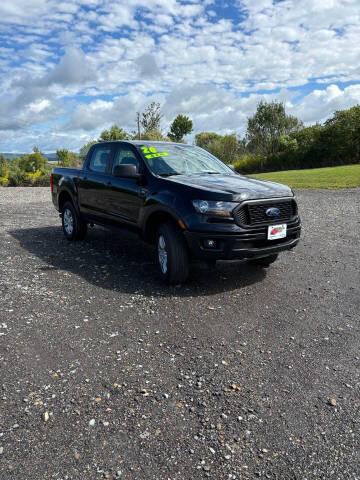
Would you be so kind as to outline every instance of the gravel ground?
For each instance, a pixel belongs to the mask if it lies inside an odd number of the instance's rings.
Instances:
[[[360,284],[359,251],[360,223],[360,190],[297,192],[304,226],[302,241],[293,251],[284,253],[267,271],[241,262],[220,263],[212,273],[194,267],[190,281],[182,287],[164,287],[156,275],[152,249],[137,240],[94,227],[83,243],[71,244],[64,239],[56,211],[52,208],[48,188],[1,188],[0,199],[0,480],[150,479],[290,479],[309,480],[360,479],[359,410],[359,337]]]

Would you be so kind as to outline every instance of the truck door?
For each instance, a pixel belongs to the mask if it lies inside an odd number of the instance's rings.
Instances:
[[[108,193],[107,211],[113,217],[113,221],[118,222],[124,222],[132,224],[136,224],[139,216],[139,212],[143,201],[142,191],[145,189],[139,185],[136,179],[116,177],[112,175]],[[135,165],[139,173],[141,169],[141,163],[132,147],[128,144],[119,144],[116,148],[111,172],[114,171],[115,166],[122,164],[128,164]]]
[[[107,197],[109,186],[111,180],[110,167],[113,155],[113,145],[109,144],[98,144],[93,149],[89,161],[82,173],[79,183],[79,203],[81,212],[85,214],[89,217],[106,219],[107,214],[106,209]]]

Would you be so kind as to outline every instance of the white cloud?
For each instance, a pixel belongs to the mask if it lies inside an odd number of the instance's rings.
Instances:
[[[293,107],[292,113],[300,117],[303,121],[308,123],[323,122],[333,114],[337,110],[341,110],[349,108],[357,104],[360,104],[360,82],[359,84],[346,87],[343,90],[336,85],[330,85],[324,90],[315,90],[302,99],[298,104]]]
[[[360,12],[358,0],[305,0],[301,2],[265,0],[237,0],[232,3],[233,10],[237,6],[239,14],[237,18],[222,18],[221,6],[227,3],[210,0],[132,0],[112,2],[108,0],[76,0],[59,2],[55,0],[3,0],[0,4],[0,107],[2,116],[0,128],[15,132],[20,129],[39,135],[43,128],[48,128],[47,137],[71,139],[72,145],[83,132],[90,135],[115,121],[132,130],[135,114],[153,99],[161,100],[167,123],[179,112],[192,116],[197,129],[243,132],[247,116],[253,112],[260,98],[280,98],[287,102],[287,108],[306,122],[323,121],[336,109],[345,108],[359,102],[360,66]],[[38,126],[50,120],[58,120],[55,127]],[[294,87],[300,99],[296,104],[289,89]],[[15,141],[24,135],[7,136]],[[279,90],[278,94],[257,92]],[[343,86],[344,82],[353,82],[353,86]],[[304,96],[303,85],[308,93]]]
[[[38,113],[42,111],[50,106],[50,102],[48,99],[44,99],[37,102],[34,102],[29,105],[29,109],[31,112]]]

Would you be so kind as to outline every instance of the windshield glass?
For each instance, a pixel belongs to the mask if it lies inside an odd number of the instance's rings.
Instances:
[[[143,155],[147,164],[152,172],[157,175],[164,176],[178,175],[223,174],[232,175],[233,171],[218,159],[206,151],[198,147],[185,145],[158,143],[149,144],[136,146]]]

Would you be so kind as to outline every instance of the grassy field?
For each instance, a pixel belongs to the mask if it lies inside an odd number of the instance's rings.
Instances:
[[[360,164],[356,165],[351,165],[325,168],[298,170],[281,171],[269,173],[265,173],[249,175],[251,177],[282,183],[288,185],[292,188],[309,189],[335,189],[356,187],[360,187]]]

